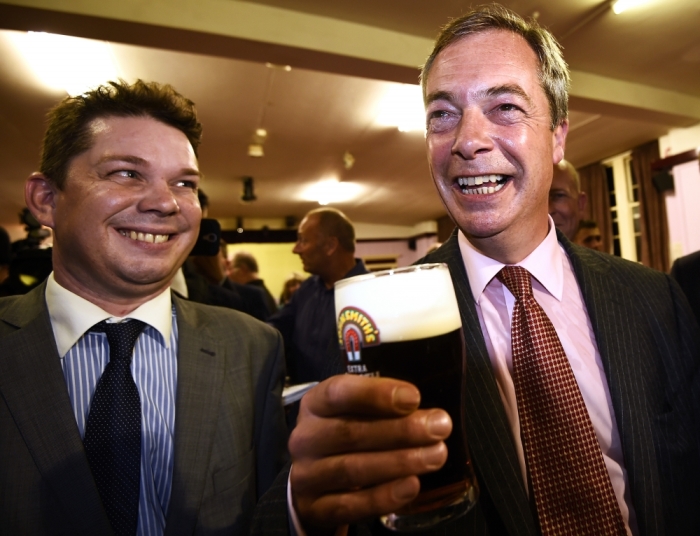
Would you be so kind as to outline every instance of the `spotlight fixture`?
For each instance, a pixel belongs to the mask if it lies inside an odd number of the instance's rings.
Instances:
[[[350,170],[354,166],[355,160],[354,156],[348,151],[346,151],[343,156],[343,158],[344,166],[346,170]]]
[[[264,156],[264,152],[263,145],[261,144],[250,144],[248,147],[248,156],[256,158],[259,158]]]
[[[249,177],[243,177],[243,193],[240,199],[244,202],[251,202],[256,200],[257,198],[254,193],[254,181],[253,177],[247,176]]]
[[[267,130],[263,128],[257,128],[254,133],[252,137],[252,143],[248,146],[248,156],[259,158],[264,156],[264,152],[263,145],[266,140],[267,136]]]

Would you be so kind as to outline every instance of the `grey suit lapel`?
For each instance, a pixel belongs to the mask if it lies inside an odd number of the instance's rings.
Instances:
[[[466,416],[468,439],[472,457],[480,478],[480,485],[486,488],[499,514],[510,534],[537,534],[534,520],[523,484],[518,460],[510,434],[510,430],[481,330],[474,300],[467,278],[455,232],[439,250],[426,258],[425,262],[444,262],[448,264],[459,304],[467,353],[467,383]]]
[[[206,326],[199,322],[195,311],[188,302],[175,297],[178,329],[178,360],[175,433],[175,454],[172,491],[166,522],[166,533],[188,534],[193,533],[208,474],[209,458],[216,431],[218,402],[220,398],[225,374],[225,349],[209,332]]]
[[[641,347],[637,334],[642,328],[631,305],[635,302],[632,289],[610,274],[610,264],[605,257],[572,245],[569,241],[560,236],[560,240],[571,260],[587,309],[603,364],[611,396],[619,432],[621,437],[624,458],[640,528],[647,535],[656,534],[663,530],[663,511],[657,495],[661,485],[653,442],[650,412],[647,408],[650,397],[646,381],[655,377],[655,371],[644,369],[645,360],[637,359],[649,350]]]
[[[6,309],[1,318],[17,330],[0,339],[0,391],[9,409],[38,470],[79,533],[112,534],[88,465],[68,394],[44,297],[45,286],[41,285]]]

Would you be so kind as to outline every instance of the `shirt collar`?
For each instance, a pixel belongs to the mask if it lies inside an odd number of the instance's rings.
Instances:
[[[45,296],[48,310],[57,346],[59,356],[64,357],[67,353],[84,334],[88,330],[97,323],[103,320],[110,319],[123,320],[115,317],[94,304],[63,287],[55,281],[54,275],[52,272],[47,281]],[[140,306],[125,317],[142,321],[156,329],[163,337],[165,346],[169,349],[172,324],[172,306],[170,288],[166,288],[163,292]]]
[[[563,258],[565,254],[559,245],[553,220],[549,216],[549,232],[545,238],[532,253],[516,265],[521,266],[529,271],[553,297],[560,301],[562,300],[564,280],[563,271]],[[460,230],[458,236],[458,242],[473,296],[477,304],[486,287],[505,265],[482,254],[471,244]]]

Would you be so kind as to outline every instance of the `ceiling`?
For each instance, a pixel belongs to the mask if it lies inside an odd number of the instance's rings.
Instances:
[[[454,0],[272,0],[253,1],[223,0],[14,0],[0,3],[0,74],[0,225],[12,227],[23,205],[22,182],[36,167],[46,111],[66,94],[45,88],[35,79],[12,44],[16,32],[32,29],[109,41],[121,78],[166,81],[195,102],[205,131],[199,162],[205,176],[203,187],[212,201],[210,213],[230,227],[239,216],[249,225],[290,216],[300,217],[318,204],[300,198],[303,188],[323,178],[334,177],[359,184],[364,191],[357,200],[336,205],[355,221],[374,224],[413,226],[445,215],[429,176],[422,132],[403,132],[377,123],[382,98],[397,83],[413,83],[440,26],[466,9],[467,3]],[[608,3],[597,0],[516,0],[502,2],[522,15],[535,17],[561,40],[572,74],[571,108],[567,158],[578,167],[610,157],[675,129],[700,123],[700,3],[696,0],[649,0],[647,5],[615,16]],[[250,158],[246,151],[256,127],[268,129],[264,158]],[[243,176],[254,176],[256,201],[244,204],[241,199]],[[343,166],[343,154],[348,150],[356,160],[351,170]],[[265,62],[292,67],[291,71],[267,67]]]

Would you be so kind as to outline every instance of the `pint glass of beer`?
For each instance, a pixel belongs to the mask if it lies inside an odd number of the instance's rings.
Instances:
[[[477,501],[478,489],[468,453],[463,419],[466,364],[459,312],[449,271],[445,264],[423,264],[399,269],[382,271],[341,280],[335,284],[335,303],[341,352],[347,364],[347,373],[394,378],[412,382],[421,392],[421,408],[442,408],[450,415],[453,425],[452,434],[447,438],[448,460],[439,471],[420,476],[421,490],[417,498],[405,508],[382,517],[380,522],[393,531],[410,531],[424,529],[466,513]]]

